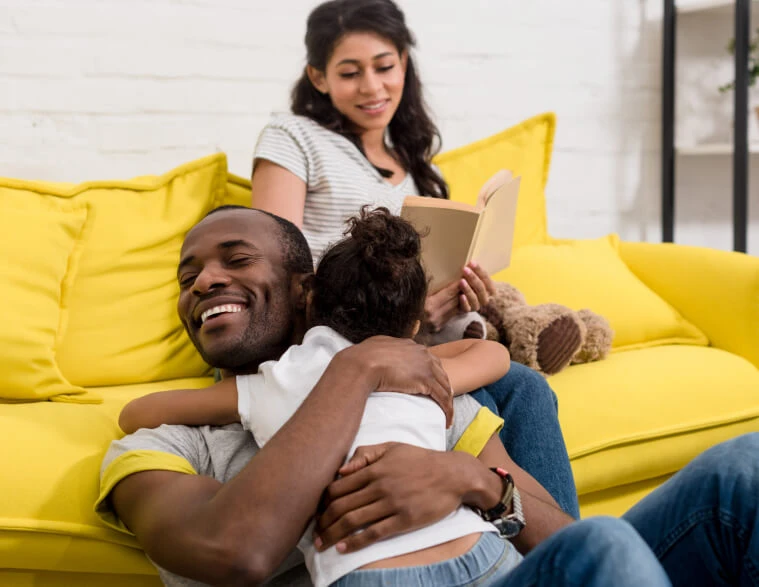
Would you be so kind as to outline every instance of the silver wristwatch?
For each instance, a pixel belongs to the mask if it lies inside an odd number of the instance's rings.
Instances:
[[[512,512],[492,521],[502,537],[509,539],[516,537],[526,525],[522,506],[520,492],[514,486],[512,496]]]
[[[504,486],[504,491],[501,499],[497,505],[489,510],[480,512],[481,516],[487,521],[492,523],[498,530],[501,536],[510,539],[516,537],[526,525],[520,494],[514,483],[512,476],[505,469],[498,467],[489,469],[500,477]]]

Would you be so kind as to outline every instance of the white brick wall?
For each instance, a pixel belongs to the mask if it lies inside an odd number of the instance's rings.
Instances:
[[[159,173],[187,160],[218,150],[228,153],[231,171],[248,176],[252,147],[270,111],[286,109],[289,89],[303,64],[302,39],[306,16],[315,0],[0,0],[0,175],[70,181]],[[659,240],[660,28],[658,0],[400,0],[419,42],[418,60],[429,97],[442,131],[446,149],[486,136],[534,114],[553,109],[560,119],[548,195],[550,228],[558,236],[591,237],[618,230],[625,238]],[[728,217],[706,227],[708,196],[701,208],[679,219],[678,232],[692,242],[730,247]],[[680,184],[698,188],[698,180]]]

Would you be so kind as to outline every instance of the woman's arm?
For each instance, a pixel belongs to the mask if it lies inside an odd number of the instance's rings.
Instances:
[[[430,352],[439,358],[448,376],[454,395],[459,395],[473,391],[498,380],[508,372],[510,365],[510,355],[505,346],[494,341],[475,339],[464,339],[442,344],[430,348]]]
[[[155,428],[163,424],[186,425],[190,426],[211,425],[221,426],[239,421],[237,391],[235,378],[230,378],[206,388],[175,390],[153,393],[133,400],[122,409],[119,418],[119,425],[125,433],[130,434],[141,428]]]
[[[266,211],[291,221],[302,229],[307,187],[306,183],[294,174],[283,167],[265,159],[256,159],[252,178],[252,207]]]

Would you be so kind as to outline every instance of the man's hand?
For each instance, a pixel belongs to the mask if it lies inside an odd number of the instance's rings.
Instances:
[[[352,459],[338,471],[343,477],[330,484],[325,493],[325,510],[317,519],[315,544],[320,551],[336,544],[339,552],[356,551],[382,539],[426,526],[443,518],[462,504],[462,487],[458,481],[465,476],[459,466],[458,453],[433,451],[398,443],[387,443],[379,445],[358,448]]]
[[[384,336],[375,336],[340,352],[333,360],[353,362],[353,365],[370,371],[374,377],[373,389],[377,391],[388,391],[427,396],[434,400],[446,414],[446,426],[451,425],[453,414],[453,393],[447,376],[438,358],[429,352],[427,348],[408,339],[400,339]]]

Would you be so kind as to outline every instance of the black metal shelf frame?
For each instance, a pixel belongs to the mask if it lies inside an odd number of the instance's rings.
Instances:
[[[748,206],[748,86],[748,66],[751,12],[751,0],[735,0],[734,20],[735,32],[735,50],[734,63],[735,67],[733,159],[733,247],[736,251],[747,252]],[[663,242],[674,242],[676,149],[675,144],[675,83],[677,12],[674,0],[664,0],[663,39],[662,142],[662,236]]]

